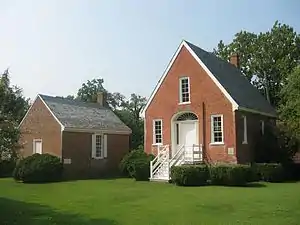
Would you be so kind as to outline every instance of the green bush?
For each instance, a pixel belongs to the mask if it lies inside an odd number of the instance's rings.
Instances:
[[[300,164],[298,163],[287,163],[289,164],[284,164],[283,167],[284,171],[284,175],[285,179],[289,180],[293,180],[296,181],[300,180]]]
[[[145,181],[149,179],[150,173],[150,164],[149,166],[150,161],[149,159],[141,158],[143,159],[136,160],[134,164],[133,163],[132,172],[131,172],[133,179],[134,177],[136,181]]]
[[[125,155],[121,162],[119,166],[120,170],[123,175],[135,178],[137,180],[148,180],[148,179],[150,175],[150,161],[154,159],[154,157],[152,154],[148,154],[146,153],[142,150],[138,149],[139,150],[134,150]]]
[[[0,177],[8,177],[12,176],[13,171],[16,165],[16,162],[13,160],[0,160]]]
[[[268,182],[281,182],[285,180],[285,175],[284,170],[281,164],[275,163],[257,163],[252,165],[252,168],[255,174],[257,174],[258,177],[259,175],[260,180]]]
[[[209,177],[209,173],[208,168],[206,165],[183,165],[181,166],[173,166],[171,169],[171,179],[174,184],[181,186],[199,186],[207,184],[207,181]]]
[[[211,184],[216,185],[237,186],[243,186],[247,184],[249,182],[253,181],[253,175],[251,169],[251,167],[247,165],[237,165],[224,164],[220,165],[214,165],[209,168],[210,174]]]
[[[27,157],[19,162],[14,169],[13,176],[15,180],[24,182],[24,183],[47,182],[51,182],[60,180],[62,176],[63,165],[62,164],[60,158],[49,154],[34,154],[34,155]]]

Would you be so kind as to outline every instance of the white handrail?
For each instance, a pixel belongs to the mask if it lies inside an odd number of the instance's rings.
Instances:
[[[164,145],[166,146],[158,146],[158,151],[156,157],[151,161],[150,162],[150,178],[154,178],[153,177],[158,170],[161,166],[169,157],[169,145]]]
[[[185,150],[185,146],[183,144],[179,149],[174,155],[171,160],[170,167],[172,167],[177,161],[181,156],[182,158],[182,154],[183,155],[185,151],[183,150]]]
[[[184,163],[190,163],[199,162],[203,160],[203,154],[202,147],[201,143],[200,145],[192,144],[194,145],[184,145],[180,146],[178,151],[173,155],[171,159],[170,158],[170,152],[169,145],[162,146],[158,146],[158,151],[156,156],[150,163],[150,178],[154,178],[155,175],[159,175],[160,172],[165,173],[163,180],[166,176],[170,177],[170,168],[174,165],[180,165]],[[190,150],[186,149],[190,147]]]

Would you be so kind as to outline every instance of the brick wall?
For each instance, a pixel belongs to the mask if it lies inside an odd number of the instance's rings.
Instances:
[[[145,151],[149,153],[153,151],[153,119],[163,119],[163,144],[171,144],[171,120],[174,115],[181,111],[189,111],[194,113],[198,116],[199,122],[199,143],[204,145],[205,155],[212,161],[217,161],[236,162],[236,158],[235,155],[228,155],[228,148],[233,147],[235,150],[235,131],[236,133],[234,122],[235,119],[231,104],[202,68],[199,65],[197,61],[193,58],[184,46],[181,50],[168,74],[154,97],[145,114]],[[212,114],[223,114],[224,124],[224,145],[210,145],[211,134],[210,129],[211,125],[210,122]],[[179,78],[182,76],[188,76],[190,79],[191,104],[187,105],[179,105]]]
[[[65,175],[69,178],[89,177],[93,176],[95,177],[109,174],[115,172],[118,168],[120,162],[123,157],[129,150],[129,135],[112,134],[108,134],[107,139],[107,158],[103,159],[91,159],[92,143],[92,133],[72,132],[63,132],[63,158],[71,159],[71,164],[64,164],[65,171]]]
[[[260,121],[264,121],[265,125],[264,124],[265,128],[268,126],[273,126],[275,123],[274,119],[258,114],[249,113],[249,112],[240,111],[236,111],[235,113],[236,127],[236,145],[238,150],[237,153],[237,161],[240,163],[245,163],[252,162],[254,159],[254,151],[257,146],[257,141],[261,136],[261,126]],[[243,116],[246,116],[247,124],[247,144],[243,144],[244,136],[244,121]]]
[[[51,114],[40,98],[37,98],[28,112],[20,127],[21,135],[20,142],[23,146],[23,149],[21,149],[21,154],[25,157],[33,154],[33,139],[42,139],[42,149],[43,153],[48,153],[61,157],[61,127],[60,125]]]

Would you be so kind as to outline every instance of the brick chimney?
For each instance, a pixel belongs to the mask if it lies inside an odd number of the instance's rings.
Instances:
[[[102,92],[98,92],[97,95],[97,102],[99,105],[104,106],[106,103],[106,93]]]
[[[232,64],[238,68],[240,68],[240,62],[239,55],[236,53],[235,53],[231,55],[230,59],[230,63]]]

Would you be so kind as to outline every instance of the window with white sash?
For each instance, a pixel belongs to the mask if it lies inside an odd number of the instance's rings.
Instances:
[[[181,79],[180,77],[179,88],[180,95],[179,98],[180,96],[180,101],[178,102],[183,103],[189,103],[190,101],[190,86],[189,77],[182,77]]]
[[[211,118],[211,143],[214,144],[223,144],[224,142],[223,125],[223,115],[212,115]]]
[[[248,144],[247,135],[247,117],[245,116],[243,116],[243,140],[242,144]]]
[[[264,135],[265,128],[265,124],[263,120],[261,120],[260,123],[260,127],[261,135]]]
[[[105,134],[93,134],[92,137],[92,158],[97,159],[102,159],[107,157],[107,135]]]
[[[153,144],[162,144],[162,120],[160,119],[157,119],[153,120]]]

